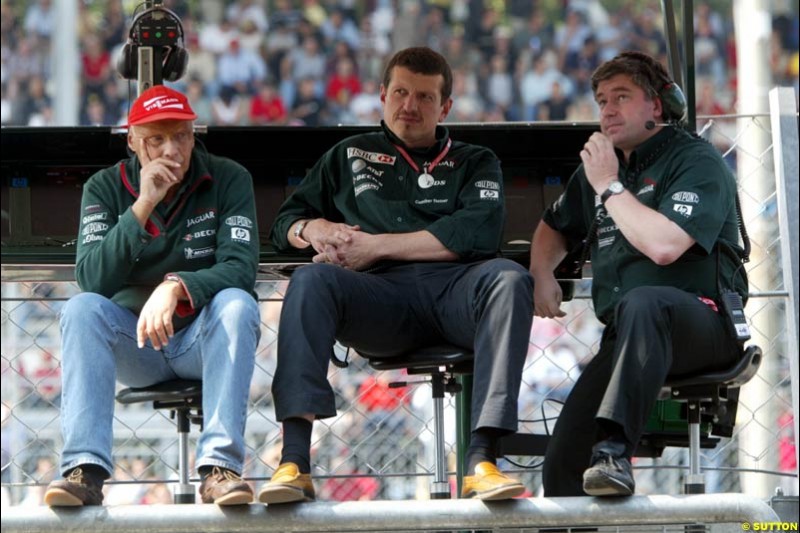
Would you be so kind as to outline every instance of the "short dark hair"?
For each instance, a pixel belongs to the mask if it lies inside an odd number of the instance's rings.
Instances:
[[[396,67],[404,67],[416,74],[431,75],[442,75],[443,79],[441,90],[442,103],[451,97],[453,78],[452,71],[446,59],[440,54],[427,47],[411,47],[397,52],[389,61],[384,72],[382,85],[387,89],[391,81],[392,70]]]
[[[600,65],[594,72],[591,79],[592,92],[596,93],[598,84],[620,74],[624,74],[629,76],[634,84],[641,88],[649,99],[657,98],[661,89],[672,81],[664,66],[649,55],[635,51],[627,51],[619,54],[612,59]]]

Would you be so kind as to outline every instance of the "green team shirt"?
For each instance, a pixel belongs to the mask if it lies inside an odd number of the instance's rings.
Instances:
[[[454,141],[441,160],[430,172],[431,178],[420,178],[423,168],[442,154],[450,141],[447,129],[441,126],[437,127],[437,144],[423,151],[407,149],[384,124],[383,131],[355,136],[343,140],[323,155],[280,209],[271,232],[272,242],[281,250],[291,249],[286,233],[297,219],[325,218],[330,221],[358,225],[367,233],[404,233],[426,230],[433,234],[445,247],[459,255],[463,261],[495,256],[499,248],[505,216],[502,175],[499,159],[487,148]],[[406,160],[398,146],[402,146],[415,165]]]
[[[608,323],[620,298],[632,289],[641,286],[672,286],[703,297],[718,299],[717,266],[719,262],[719,280],[723,288],[735,290],[745,298],[748,290],[746,275],[737,254],[741,252],[735,206],[736,183],[732,174],[718,152],[707,142],[676,128],[664,128],[633,151],[627,165],[620,159],[619,179],[641,203],[661,213],[688,233],[697,243],[671,265],[659,266],[631,245],[619,230],[610,216],[605,216],[599,224],[591,247],[591,263],[593,276],[592,295],[596,314],[601,321]],[[579,241],[586,236],[594,218],[605,211],[598,196],[587,181],[582,164],[570,179],[563,194],[545,213],[543,220],[570,240]]]
[[[92,176],[84,186],[81,209],[81,222],[77,243],[76,278],[82,290],[103,295],[138,314],[156,286],[170,273],[178,275],[191,301],[179,303],[174,322],[176,329],[183,327],[222,289],[236,287],[254,294],[259,248],[252,181],[248,170],[231,160],[210,155],[199,145],[193,150],[191,164],[178,192],[168,206],[162,201],[150,216],[144,229],[139,225],[130,208],[139,195],[139,163],[136,157],[125,160]]]

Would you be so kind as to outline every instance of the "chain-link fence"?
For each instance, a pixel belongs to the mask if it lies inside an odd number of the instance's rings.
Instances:
[[[753,246],[752,260],[748,265],[752,295],[746,311],[754,333],[753,341],[763,347],[765,358],[758,376],[742,390],[735,434],[702,454],[709,492],[743,492],[765,498],[778,485],[788,494],[797,494],[796,459],[786,328],[787,298],[783,285],[769,118],[765,116],[701,118],[698,123],[701,134],[717,146],[737,173],[745,218]],[[433,472],[434,454],[431,392],[427,385],[390,389],[389,383],[403,377],[400,371],[376,372],[357,356],[346,370],[331,366],[329,378],[336,392],[338,416],[315,424],[311,456],[320,500],[390,499],[425,499]],[[79,291],[73,283],[2,283],[2,483],[4,504],[40,504],[44,486],[57,474],[61,441],[59,407],[61,393],[58,312],[64,301]],[[546,433],[554,424],[559,410],[581,368],[597,349],[602,326],[596,321],[588,295],[589,282],[580,282],[575,299],[564,306],[568,316],[561,320],[534,320],[519,402],[521,433]],[[174,425],[165,413],[142,404],[117,407],[114,430],[116,471],[105,496],[108,504],[171,502],[169,483],[177,479],[178,445]],[[277,331],[281,301],[287,282],[261,282],[257,286],[261,306],[262,332],[251,389],[246,435],[248,454],[245,476],[258,485],[277,468],[281,445],[279,424],[275,420],[270,389],[276,363]],[[635,461],[638,493],[681,493],[681,480],[688,463],[687,450],[668,447],[661,458]],[[518,474],[533,495],[538,493],[541,485],[540,457],[517,457],[503,467]],[[451,472],[455,470],[455,401],[450,396],[446,400],[445,432]]]

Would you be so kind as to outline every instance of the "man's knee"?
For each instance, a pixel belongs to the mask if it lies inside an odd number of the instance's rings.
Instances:
[[[481,266],[484,271],[484,275],[488,280],[495,290],[504,291],[511,293],[517,293],[530,294],[532,300],[533,288],[533,280],[529,272],[516,262],[506,259],[494,259],[488,261]]]
[[[339,266],[322,263],[312,263],[301,267],[295,270],[292,275],[286,298],[290,298],[294,294],[303,296],[309,294],[318,296],[327,292],[336,292],[337,279],[337,275],[341,273],[343,269]]]
[[[222,320],[231,320],[239,324],[243,324],[254,326],[259,323],[259,311],[257,303],[253,296],[247,292],[238,288],[227,288],[217,293],[212,300],[211,305],[214,310]]]
[[[617,311],[618,315],[624,313],[630,316],[638,316],[643,317],[659,310],[663,307],[663,293],[667,290],[674,290],[670,287],[642,286],[631,290],[624,296],[620,300],[617,306]]]
[[[78,294],[69,299],[60,311],[60,319],[62,327],[70,327],[77,319],[77,324],[88,325],[92,327],[100,327],[105,321],[100,319],[108,317],[111,306],[115,306],[119,305],[109,299],[99,294],[86,292]]]

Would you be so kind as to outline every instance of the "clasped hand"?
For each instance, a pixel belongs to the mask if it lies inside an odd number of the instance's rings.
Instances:
[[[351,270],[362,270],[374,264],[379,258],[377,237],[362,231],[359,225],[352,226],[342,223],[333,223],[319,219],[314,221],[318,226],[311,231],[309,236],[312,246],[317,253],[313,258],[313,262],[335,264]]]

